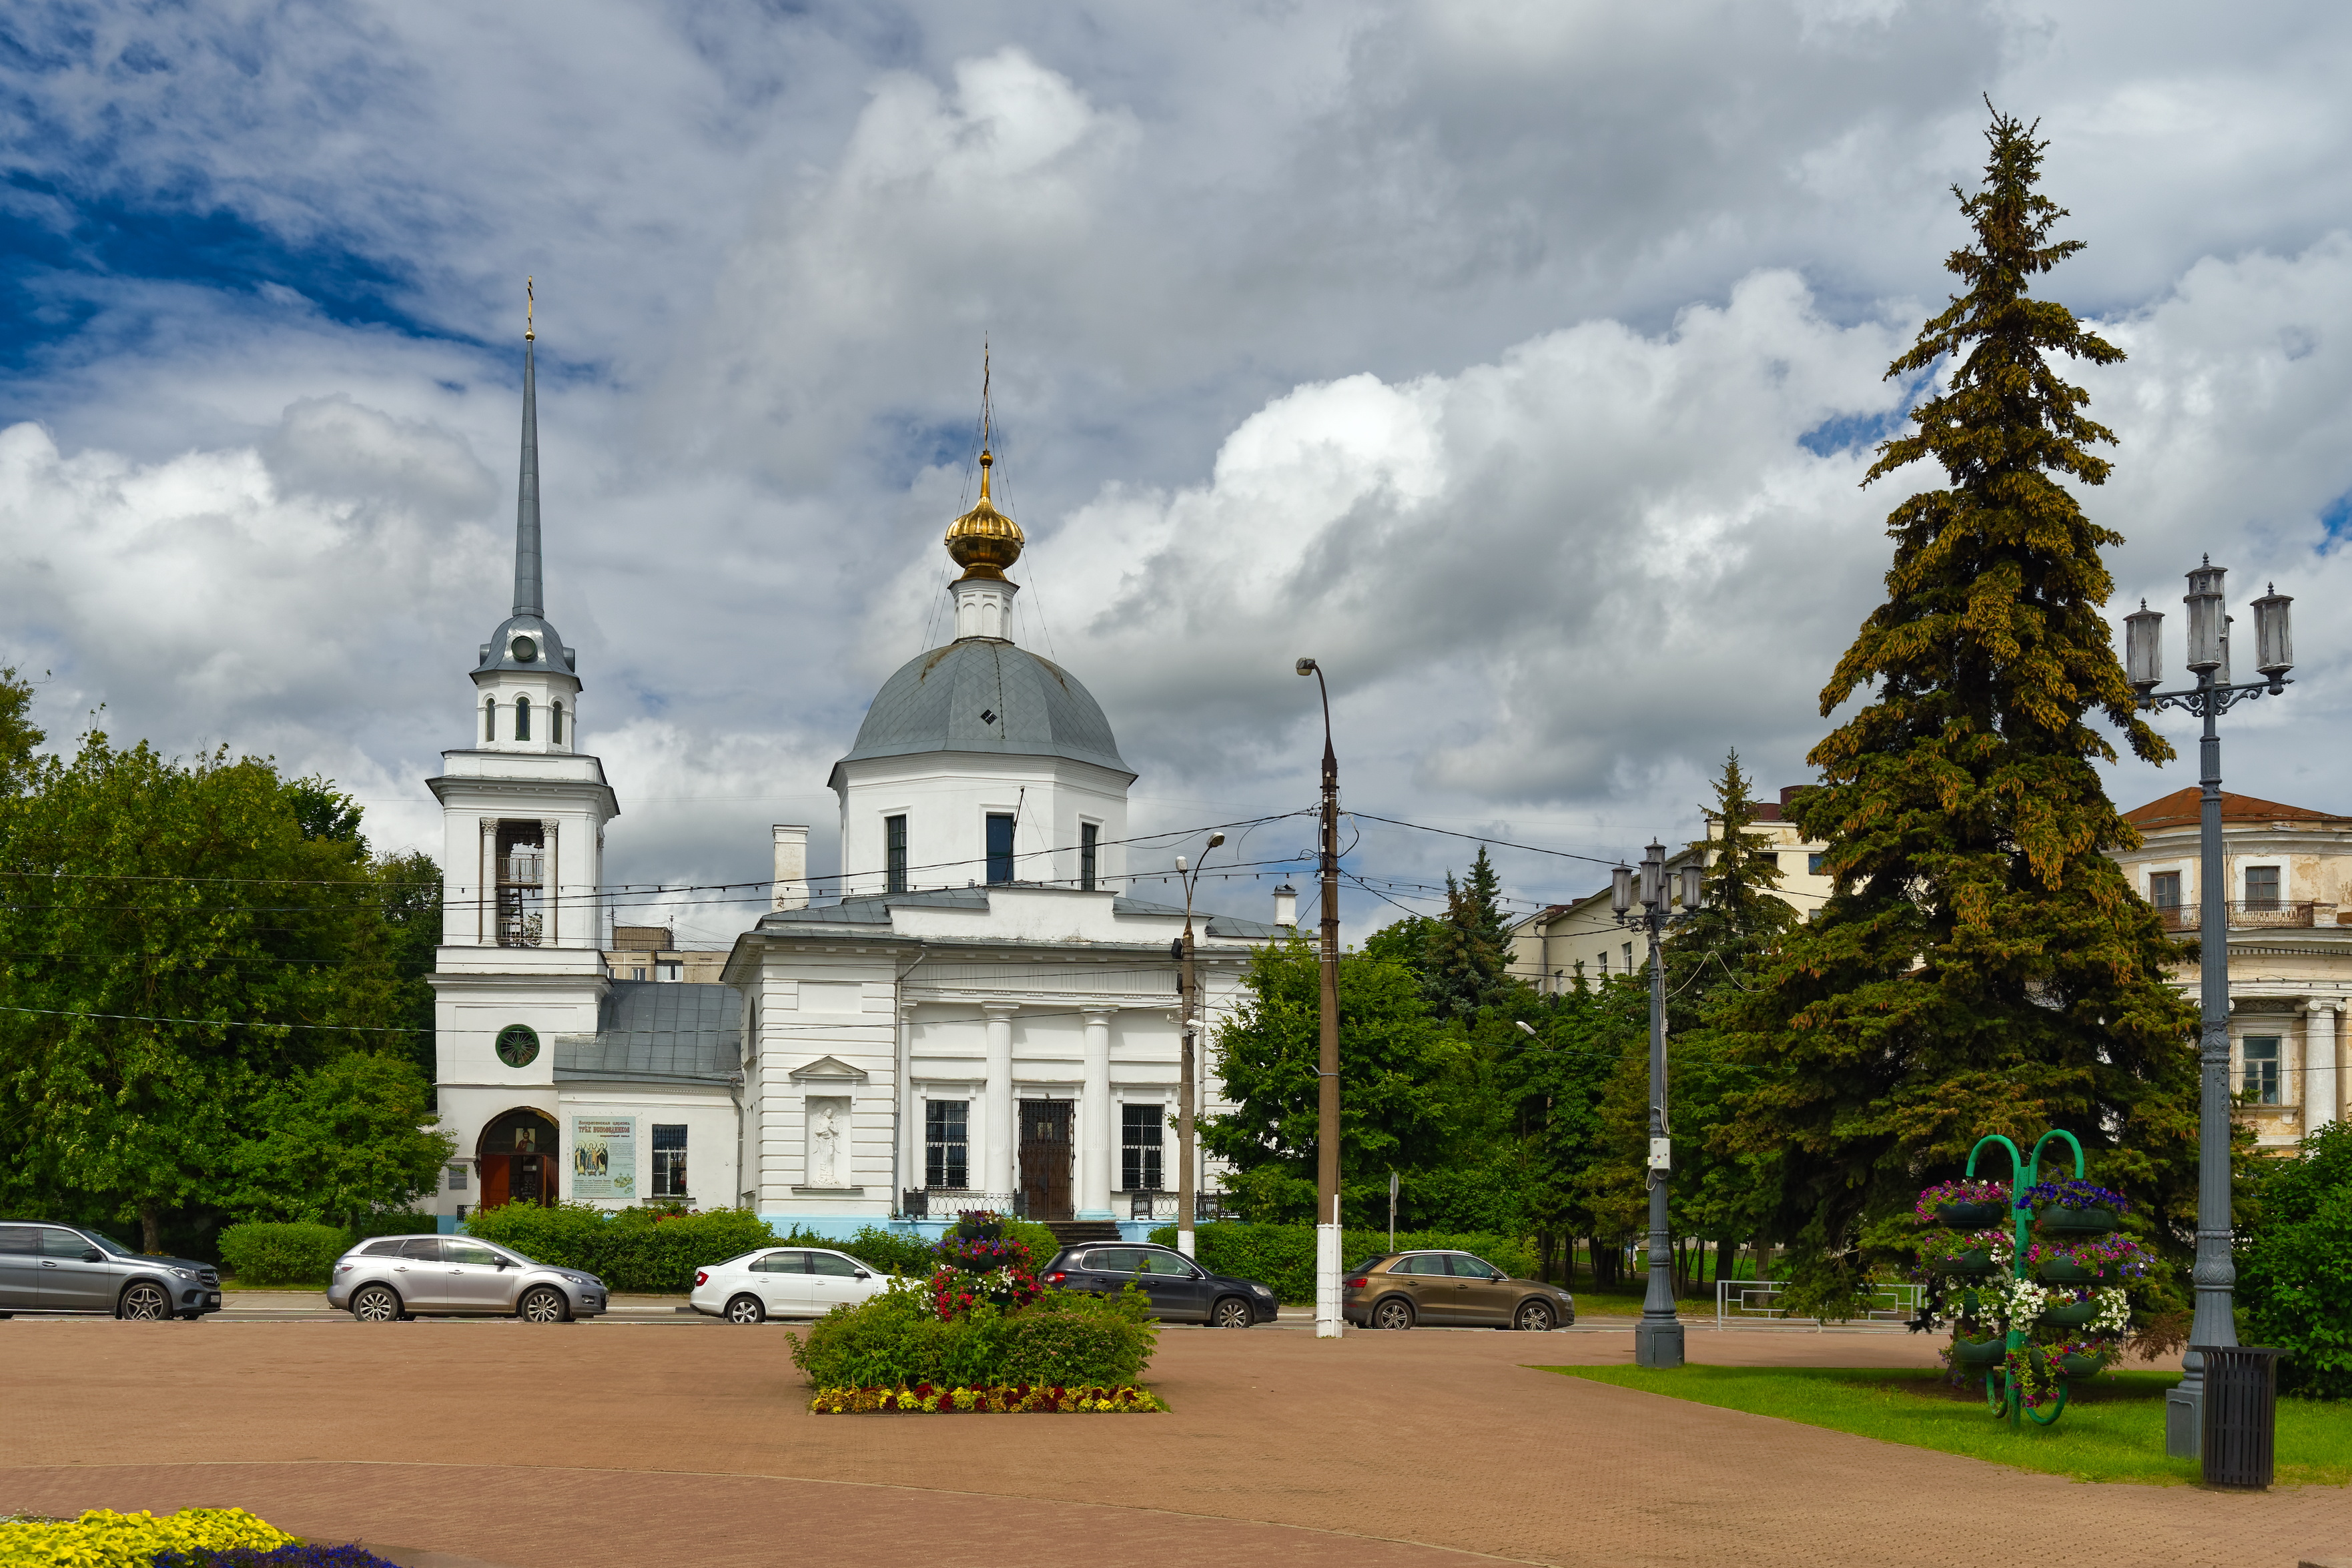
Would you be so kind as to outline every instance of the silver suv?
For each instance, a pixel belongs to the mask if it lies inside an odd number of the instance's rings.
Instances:
[[[557,1322],[602,1314],[609,1298],[603,1281],[592,1274],[544,1265],[511,1250],[467,1236],[420,1235],[370,1239],[343,1255],[334,1265],[327,1291],[331,1307],[348,1310],[362,1321],[384,1321],[435,1315],[511,1315],[533,1322]]]
[[[0,1318],[21,1312],[108,1313],[121,1318],[154,1321],[176,1316],[192,1321],[222,1308],[218,1274],[213,1266],[192,1260],[139,1255],[100,1233],[80,1227],[42,1222],[0,1222]]]

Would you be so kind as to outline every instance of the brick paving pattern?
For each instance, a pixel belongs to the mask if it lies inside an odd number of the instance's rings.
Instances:
[[[1334,1345],[1295,1331],[1169,1330],[1150,1379],[1176,1407],[1169,1416],[814,1417],[775,1326],[301,1321],[140,1324],[24,1321],[0,1325],[0,1510],[243,1504],[298,1532],[518,1565],[587,1557],[606,1564],[763,1563],[813,1554],[844,1568],[903,1562],[1226,1564],[1275,1551],[1302,1568],[1463,1563],[1466,1554],[1557,1564],[1922,1565],[2073,1564],[2275,1568],[2352,1552],[2352,1505],[2342,1488],[2241,1495],[2186,1487],[2092,1486],[1536,1372],[1524,1365],[1627,1362],[1631,1333],[1359,1332]],[[1691,1335],[1695,1359],[1731,1364],[1917,1365],[1933,1348],[1911,1336],[1731,1331]]]

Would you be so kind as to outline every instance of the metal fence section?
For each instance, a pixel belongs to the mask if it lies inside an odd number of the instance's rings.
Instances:
[[[1717,1280],[1717,1321],[1718,1328],[1742,1321],[1765,1321],[1821,1325],[1822,1319],[1790,1316],[1778,1302],[1789,1281]],[[1915,1283],[1887,1283],[1875,1288],[1861,1321],[1903,1323],[1916,1316],[1922,1304],[1924,1287]]]

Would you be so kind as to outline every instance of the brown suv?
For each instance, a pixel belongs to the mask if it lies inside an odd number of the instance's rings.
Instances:
[[[1483,1326],[1539,1331],[1572,1325],[1576,1315],[1572,1295],[1559,1287],[1511,1277],[1467,1253],[1423,1250],[1377,1257],[1346,1270],[1342,1311],[1349,1321],[1359,1326],[1402,1330],[1416,1326]]]

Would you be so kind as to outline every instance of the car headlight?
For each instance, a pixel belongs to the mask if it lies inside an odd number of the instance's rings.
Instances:
[[[1567,1293],[1563,1292],[1559,1294],[1559,1300],[1564,1303],[1572,1305],[1572,1297]]]
[[[194,1281],[200,1276],[193,1269],[175,1268],[170,1268],[168,1271],[177,1278],[184,1281]]]
[[[1253,1285],[1251,1288],[1254,1293],[1260,1296],[1272,1296],[1270,1289],[1262,1285]]]

